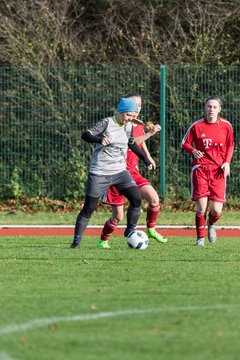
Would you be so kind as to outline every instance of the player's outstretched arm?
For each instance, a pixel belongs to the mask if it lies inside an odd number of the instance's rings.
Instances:
[[[161,126],[158,124],[155,125],[151,122],[147,122],[146,127],[146,128],[148,131],[144,134],[138,137],[134,138],[134,139],[137,144],[138,145],[144,142],[150,138],[150,137],[154,136],[157,132],[161,131]]]

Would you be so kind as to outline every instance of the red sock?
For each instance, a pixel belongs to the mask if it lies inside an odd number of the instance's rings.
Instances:
[[[196,226],[197,238],[203,238],[205,236],[206,218],[205,213],[201,212],[197,210],[195,216],[195,222]]]
[[[159,214],[160,206],[161,205],[153,206],[149,205],[147,209],[147,214],[146,218],[147,224],[147,228],[154,228],[156,224],[158,215]]]
[[[213,215],[210,210],[208,216],[209,217],[209,221],[210,225],[214,225],[220,218],[222,215],[222,213],[221,213],[217,215]]]
[[[101,235],[101,240],[103,240],[105,241],[109,239],[109,238],[117,227],[118,227],[118,223],[114,223],[111,219],[111,218],[107,220],[102,230]]]

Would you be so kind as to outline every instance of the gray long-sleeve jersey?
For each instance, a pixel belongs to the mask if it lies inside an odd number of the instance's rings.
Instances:
[[[126,125],[122,125],[118,123],[115,117],[108,117],[98,122],[90,128],[88,130],[91,134],[96,136],[101,134],[109,139],[111,145],[104,146],[101,144],[97,144],[94,150],[91,161],[89,172],[94,174],[101,175],[113,175],[118,173],[126,169],[126,155],[128,147],[128,143],[131,136],[132,125],[129,121]]]

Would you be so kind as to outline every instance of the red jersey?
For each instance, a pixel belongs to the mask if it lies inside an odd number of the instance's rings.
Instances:
[[[129,170],[134,171],[136,168],[138,171],[138,163],[139,159],[137,155],[128,148],[127,153],[126,161],[127,165],[127,170]],[[144,127],[143,125],[139,125],[135,126],[133,124],[132,129],[132,136],[135,138],[143,135],[144,133]],[[143,145],[141,144],[138,145],[141,149]]]
[[[191,125],[185,135],[182,141],[182,148],[191,153],[196,149],[204,153],[203,157],[199,159],[193,159],[192,165],[198,164],[205,165],[210,164],[214,164],[220,166],[225,162],[230,162],[233,154],[234,148],[234,138],[232,126],[227,120],[220,118],[214,123],[207,122],[206,118],[201,118],[203,119],[198,120]]]

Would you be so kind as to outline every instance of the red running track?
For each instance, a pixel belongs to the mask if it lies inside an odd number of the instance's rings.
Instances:
[[[64,227],[58,228],[59,227],[53,228],[38,228],[34,227],[32,228],[28,227],[24,228],[25,227],[13,228],[4,227],[0,229],[0,236],[68,236],[73,237],[73,228],[62,228]],[[186,237],[188,236],[195,237],[196,235],[195,229],[181,228],[162,228],[157,230],[163,235],[168,236],[166,237],[173,236],[179,236]],[[222,228],[217,230],[218,237],[240,237],[240,229],[230,229]],[[92,236],[100,236],[101,228],[94,228],[88,227],[83,235]],[[123,227],[115,230],[114,235],[117,236],[123,236],[124,231]]]

